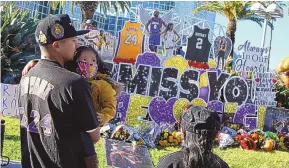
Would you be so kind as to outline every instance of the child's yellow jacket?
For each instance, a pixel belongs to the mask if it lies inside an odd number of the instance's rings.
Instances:
[[[113,84],[109,83],[106,79],[108,76],[104,74],[97,74],[94,79],[89,81],[91,85],[92,95],[94,102],[95,107],[97,111],[98,118],[99,118],[101,123],[100,126],[102,126],[107,123],[112,119],[113,119],[116,113],[116,103],[117,105],[116,96],[116,92],[114,88],[113,89]]]

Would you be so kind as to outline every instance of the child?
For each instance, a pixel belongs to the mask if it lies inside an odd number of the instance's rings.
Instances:
[[[75,65],[70,65],[70,67],[67,67],[68,70],[75,71],[81,75],[85,76],[91,85],[92,89],[92,95],[94,100],[94,104],[96,109],[98,113],[98,116],[101,122],[101,127],[105,124],[110,120],[114,118],[116,111],[116,95],[121,91],[122,85],[113,81],[110,77],[111,73],[105,66],[102,60],[95,49],[89,46],[80,46],[76,51],[75,58],[74,56],[75,63],[78,62],[78,67],[75,67]]]
[[[163,34],[164,34],[165,51],[165,55],[166,59],[171,58],[169,57],[173,56],[173,50],[176,42],[179,41],[180,37],[176,31],[175,32],[173,23],[168,23],[167,27],[166,28],[162,33]],[[177,37],[176,41],[175,39],[175,34]]]

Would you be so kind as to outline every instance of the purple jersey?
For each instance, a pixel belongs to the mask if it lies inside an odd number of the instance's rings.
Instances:
[[[150,32],[153,33],[160,33],[161,31],[162,24],[162,20],[163,19],[159,18],[152,17],[151,19],[150,28]]]

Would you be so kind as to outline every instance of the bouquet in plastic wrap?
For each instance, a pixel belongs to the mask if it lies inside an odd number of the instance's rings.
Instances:
[[[161,131],[159,126],[153,121],[146,121],[148,122],[144,122],[141,124],[136,126],[136,128],[140,134],[140,135],[144,141],[147,146],[151,148],[155,148],[156,147],[154,142],[155,142],[157,136]]]
[[[236,139],[239,143],[241,148],[248,150],[255,150],[257,149],[257,145],[253,139],[248,135],[242,134],[238,134],[236,137]]]
[[[141,137],[137,130],[128,126],[124,125],[117,125],[113,130],[110,138],[116,140],[130,142],[135,142],[139,145],[143,145],[144,144],[144,140]]]
[[[263,143],[262,149],[265,151],[271,151],[275,149],[276,147],[276,141],[273,139],[269,137],[265,138],[265,139]]]
[[[158,136],[156,142],[156,144],[162,146],[166,147],[167,146],[176,146],[181,145],[182,141],[183,141],[184,137],[181,131],[176,130],[175,127],[176,126],[172,126],[165,124],[161,124],[160,129],[162,130]]]
[[[256,129],[249,131],[248,134],[255,142],[257,146],[258,149],[261,149],[263,145],[263,140],[264,142],[265,138],[264,136],[265,134],[262,130]]]
[[[219,148],[222,149],[226,148],[228,146],[232,145],[234,143],[234,139],[228,134],[224,133],[219,133],[218,137],[219,141]]]
[[[232,138],[236,138],[234,137],[237,136],[237,131],[234,130],[234,129],[227,127],[223,127],[221,131],[222,133],[229,134]]]
[[[279,142],[279,138],[277,134],[272,132],[268,132],[268,131],[264,133],[264,137],[266,138],[270,138],[277,142]]]

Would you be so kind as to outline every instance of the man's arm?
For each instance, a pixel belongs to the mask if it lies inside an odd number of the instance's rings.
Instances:
[[[150,33],[149,28],[148,30],[148,26],[151,24],[151,20],[150,18],[145,27],[147,32]]]
[[[93,142],[96,143],[100,140],[100,128],[102,127],[99,127],[93,130],[85,131],[88,133],[89,133],[90,136]]]
[[[100,131],[99,133],[100,128],[98,128],[99,124],[99,121],[97,120],[97,116],[92,97],[91,92],[90,86],[89,85],[85,79],[81,77],[78,81],[73,84],[72,93],[74,110],[73,112],[74,120],[77,125],[76,131],[81,132],[87,132],[90,134],[91,138],[94,142],[98,141],[100,137]]]

